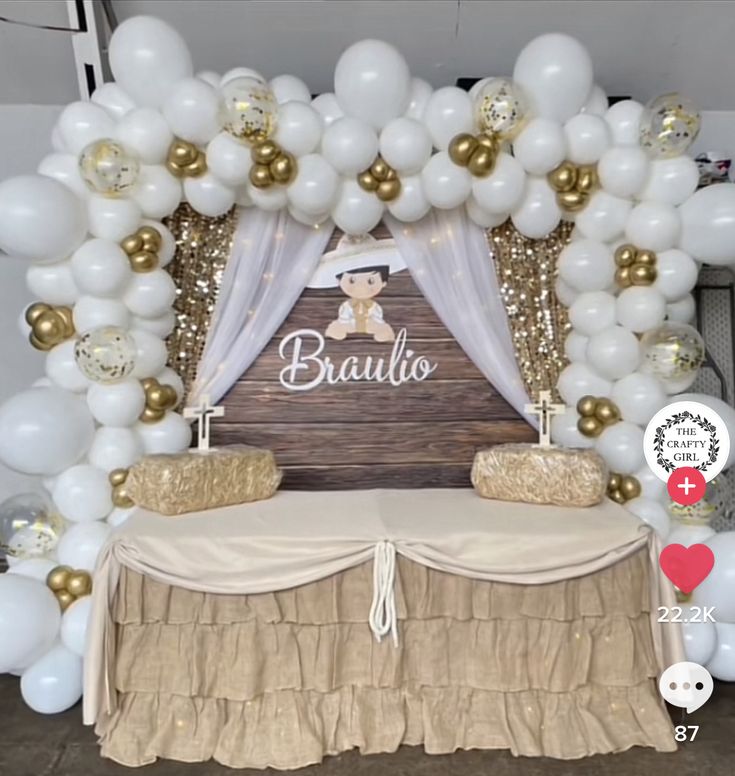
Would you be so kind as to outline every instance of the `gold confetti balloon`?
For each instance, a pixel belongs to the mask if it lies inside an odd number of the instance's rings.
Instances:
[[[139,171],[139,163],[138,158],[121,144],[114,140],[108,139],[102,139],[87,145],[83,150],[79,159],[79,167],[81,176],[89,188],[94,192],[110,197],[115,197],[127,193],[136,183]]]
[[[253,77],[243,76],[228,81],[221,89],[222,100],[221,109],[222,124],[225,131],[240,140],[252,143],[262,143],[274,134],[276,127],[277,104],[274,96],[267,84]]]
[[[692,325],[675,322],[666,322],[661,326],[644,334],[641,340],[643,358],[641,370],[657,377],[665,382],[676,381],[693,376],[701,366],[705,357],[705,343],[700,333]]]
[[[641,147],[653,158],[669,158],[685,153],[697,137],[700,129],[701,119],[699,111],[690,100],[678,93],[667,93],[652,100],[646,105],[640,120],[639,137]]]
[[[134,368],[137,350],[135,342],[125,329],[114,326],[105,326],[87,332],[80,337],[75,346],[75,357],[77,364],[84,375],[94,382],[106,384],[117,382],[130,375]]]
[[[21,560],[44,557],[55,548],[64,529],[65,525],[63,518],[56,512],[50,500],[43,493],[31,492],[13,496],[0,504],[0,548],[6,555]]]
[[[524,124],[527,113],[527,102],[520,87],[511,80],[502,78],[493,78],[479,90],[474,101],[476,122],[480,131],[497,134],[501,139],[511,139],[516,136]]]
[[[674,520],[683,525],[707,526],[726,513],[733,503],[733,485],[724,472],[720,472],[715,478],[707,482],[704,496],[695,503],[690,505],[684,505],[671,501],[668,506],[668,511]]]

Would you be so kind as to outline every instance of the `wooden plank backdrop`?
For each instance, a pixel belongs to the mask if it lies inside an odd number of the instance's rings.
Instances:
[[[226,417],[212,425],[214,444],[244,443],[271,448],[285,473],[283,488],[311,490],[390,488],[467,487],[473,455],[478,448],[510,441],[534,441],[536,434],[493,388],[455,342],[406,271],[391,275],[387,286],[377,298],[393,330],[407,329],[408,347],[437,364],[436,370],[424,382],[409,382],[396,387],[388,383],[358,382],[323,385],[306,392],[290,392],[279,383],[279,374],[285,363],[278,354],[279,343],[288,334],[304,327],[323,332],[345,298],[339,288],[306,290],[272,340],[224,399]],[[393,344],[376,342],[368,335],[352,335],[342,341],[326,340],[324,353],[337,365],[347,356],[388,357]],[[340,234],[335,233],[328,249],[333,249]],[[374,233],[379,239],[388,236],[383,229]]]

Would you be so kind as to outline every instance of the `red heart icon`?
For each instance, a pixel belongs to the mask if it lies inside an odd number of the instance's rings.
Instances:
[[[662,570],[678,589],[687,594],[696,588],[709,574],[713,567],[715,559],[712,550],[705,544],[694,544],[688,547],[678,544],[670,544],[664,548],[660,554],[659,561]]]

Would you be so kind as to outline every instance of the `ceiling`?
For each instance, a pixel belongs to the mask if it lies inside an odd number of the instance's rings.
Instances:
[[[735,2],[731,0],[545,0],[163,0],[114,0],[113,5],[120,20],[146,12],[170,21],[188,40],[197,68],[223,71],[237,65],[251,65],[269,77],[287,71],[303,77],[314,93],[331,89],[334,65],[343,47],[363,37],[381,37],[399,46],[414,72],[436,86],[454,83],[457,78],[509,74],[519,49],[535,35],[549,31],[565,31],[578,37],[591,51],[599,81],[609,94],[634,96],[642,100],[673,89],[686,93],[706,110],[735,110]],[[76,98],[76,79],[68,34],[0,23],[0,103],[64,103]],[[0,16],[46,24],[68,25],[65,0],[0,0]]]

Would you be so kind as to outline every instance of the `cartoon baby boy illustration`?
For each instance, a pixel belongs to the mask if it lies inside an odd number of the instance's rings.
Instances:
[[[350,298],[339,306],[338,318],[330,323],[326,331],[326,336],[339,341],[352,333],[371,334],[377,342],[391,342],[395,340],[395,335],[391,326],[384,321],[382,308],[374,299],[387,284],[389,275],[389,266],[367,266],[340,273],[337,277],[341,290]]]

